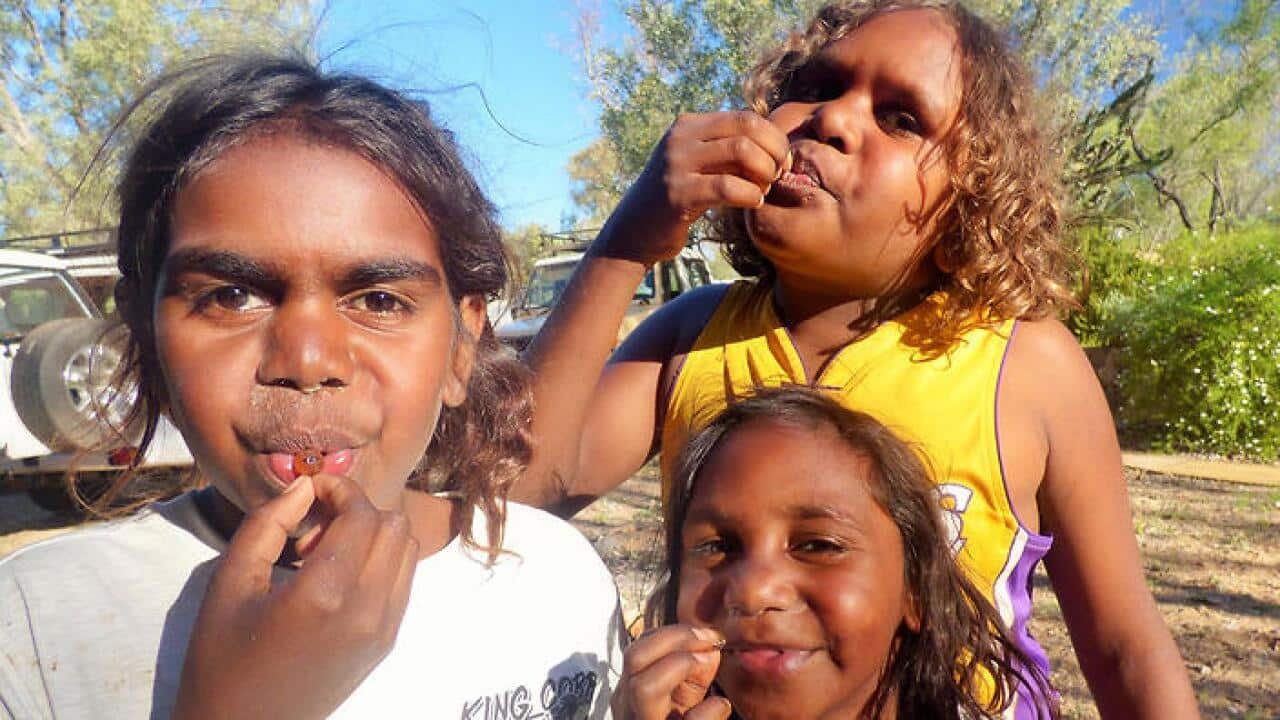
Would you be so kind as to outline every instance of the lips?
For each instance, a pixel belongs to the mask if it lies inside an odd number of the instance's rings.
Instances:
[[[274,475],[286,486],[292,484],[299,475],[295,467],[295,452],[269,452],[267,456],[267,462]],[[355,452],[351,447],[321,452],[323,457],[321,473],[332,475],[347,475],[355,458]]]
[[[780,679],[801,669],[818,651],[810,649],[751,643],[731,643],[724,648],[724,663],[728,666],[736,666],[749,675],[765,679]]]
[[[813,161],[799,151],[795,151],[791,168],[783,173],[771,187],[766,200],[773,204],[788,206],[801,205],[820,192],[828,192],[822,181],[821,173]]]

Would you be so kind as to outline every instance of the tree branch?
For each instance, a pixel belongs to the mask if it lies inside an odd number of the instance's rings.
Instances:
[[[1173,190],[1169,188],[1165,179],[1158,175],[1154,169],[1159,163],[1151,163],[1151,159],[1142,148],[1131,125],[1127,130],[1134,152],[1139,159],[1148,165],[1145,172],[1157,193],[1174,203],[1178,210],[1182,222],[1187,230],[1195,230],[1187,208],[1184,202]]]

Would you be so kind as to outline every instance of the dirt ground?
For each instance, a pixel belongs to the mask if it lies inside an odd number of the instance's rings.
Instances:
[[[1182,652],[1205,718],[1280,720],[1280,488],[1253,487],[1134,472],[1129,477],[1136,527],[1146,566],[1148,583]],[[616,575],[628,620],[638,615],[657,578],[661,552],[658,482],[650,467],[582,513],[575,522],[592,541]],[[1076,661],[1056,598],[1042,570],[1035,579],[1035,608],[1031,631],[1049,652],[1055,686],[1063,695],[1063,718],[1096,718],[1097,714]]]
[[[1280,720],[1280,532],[1280,489],[1235,485],[1162,475],[1135,473],[1129,477],[1136,527],[1147,568],[1149,585],[1181,649],[1205,717],[1256,720]],[[640,614],[644,599],[658,579],[661,551],[658,482],[651,466],[581,514],[574,522],[590,538],[615,573],[628,620]],[[1046,576],[1036,576],[1034,633],[1047,650],[1054,668],[1053,681],[1064,697],[1063,718],[1097,717],[1070,646],[1060,610]],[[23,495],[4,495],[0,497],[0,557],[23,545],[70,529],[77,521],[39,509]]]

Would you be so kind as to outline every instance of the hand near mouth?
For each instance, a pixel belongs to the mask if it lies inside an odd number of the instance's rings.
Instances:
[[[705,697],[718,671],[723,638],[714,630],[683,625],[672,625],[644,634],[630,646],[625,654],[623,676],[614,700],[613,713],[620,720],[667,720],[673,716],[687,720],[728,720],[732,711],[730,703],[723,697]]]
[[[682,115],[674,122],[654,150],[646,166],[600,234],[604,254],[637,260],[647,265],[674,257],[687,243],[689,226],[706,212],[716,207],[758,208],[771,186],[790,165],[788,136],[767,119],[749,110]]]
[[[406,607],[419,550],[403,514],[377,510],[353,480],[324,474],[295,480],[284,493],[246,514],[212,577],[188,647],[173,718],[280,717],[326,717],[341,704],[391,649]],[[314,500],[326,522],[304,532],[296,544],[303,561],[300,569],[272,578],[287,541],[311,511]]]

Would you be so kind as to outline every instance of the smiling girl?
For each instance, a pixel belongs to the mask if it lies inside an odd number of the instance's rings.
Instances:
[[[543,512],[505,502],[507,487],[528,457],[528,385],[517,361],[501,352],[485,319],[485,301],[506,283],[505,257],[494,212],[425,106],[360,77],[324,74],[302,60],[213,58],[156,82],[139,101],[164,100],[132,146],[120,184],[118,305],[131,335],[125,383],[137,382],[148,441],[162,412],[181,430],[207,487],[131,517],[26,548],[0,563],[0,718],[273,717],[485,717],[497,705],[560,718],[602,717],[607,711],[611,664],[617,663],[617,596],[610,575],[581,534]]]
[[[677,462],[671,521],[666,530],[670,581],[659,601],[657,624],[670,623],[643,636],[628,649],[617,704],[619,718],[708,720],[736,715],[747,720],[786,720],[999,717],[1011,704],[1015,687],[1035,717],[1056,717],[1046,680],[1013,642],[991,606],[955,566],[927,472],[914,452],[870,416],[850,411],[819,391],[792,388],[766,390],[729,408],[689,442]]]
[[[1047,671],[1047,657],[1028,631],[1033,571],[1043,558],[1087,680],[1104,717],[1178,719],[1197,715],[1184,665],[1144,581],[1113,423],[1095,375],[1073,336],[1053,315],[1071,306],[1054,154],[1038,124],[1031,80],[1004,37],[955,2],[874,1],[833,3],[766,56],[744,83],[750,111],[683,115],[675,121],[595,241],[526,357],[536,373],[535,456],[519,496],[571,512],[619,484],[660,449],[667,506],[674,486],[673,462],[686,440],[729,404],[760,386],[798,385],[834,388],[848,407],[868,413],[928,454],[960,564],[1004,619],[1025,654]],[[686,244],[691,224],[712,208],[728,258],[748,280],[688,292],[647,319],[604,365],[630,297],[649,265],[673,256]]]

